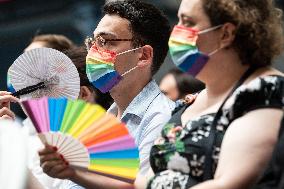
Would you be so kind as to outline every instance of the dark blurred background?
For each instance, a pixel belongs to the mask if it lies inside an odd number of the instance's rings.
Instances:
[[[49,0],[0,0],[0,90],[6,90],[6,76],[8,68],[13,62],[22,52],[36,34],[61,34],[65,35],[71,39],[77,44],[82,44],[86,36],[90,36],[101,17],[101,6],[106,2],[103,0]],[[164,12],[169,18],[173,26],[178,21],[176,16],[180,0],[144,0],[154,4],[164,11]],[[158,82],[163,74],[169,69],[173,67],[171,60],[167,57],[166,62],[155,77]],[[283,65],[284,56],[280,56],[275,62],[275,66],[284,72],[284,63]],[[276,0],[277,5],[282,8],[284,7],[283,0]]]

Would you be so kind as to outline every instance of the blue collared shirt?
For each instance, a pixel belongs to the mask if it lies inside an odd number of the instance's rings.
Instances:
[[[155,139],[159,136],[161,131],[163,127],[169,120],[171,116],[171,113],[175,106],[175,104],[162,93],[159,88],[155,81],[151,80],[143,89],[131,102],[123,113],[121,117],[121,121],[125,122],[130,133],[134,138],[137,145],[139,149],[140,163],[140,174],[145,175],[150,167],[149,158],[150,150],[153,144]],[[117,116],[117,107],[115,103],[109,108],[108,112],[112,113]]]
[[[139,174],[145,175],[150,167],[149,158],[151,148],[155,140],[159,136],[162,129],[164,125],[168,122],[171,117],[171,112],[175,107],[175,103],[166,97],[160,90],[156,82],[152,80],[146,85],[143,89],[132,101],[128,106],[121,117],[121,121],[123,121],[127,126],[130,133],[134,138],[137,145],[139,149],[140,163],[140,170]],[[84,189],[73,182],[67,180],[67,183],[63,184],[61,188],[76,189]],[[117,115],[117,107],[115,103],[109,108],[108,112]]]

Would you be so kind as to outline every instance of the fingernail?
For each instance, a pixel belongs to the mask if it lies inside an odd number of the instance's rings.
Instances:
[[[68,166],[70,164],[67,162],[65,162],[65,165]]]
[[[54,146],[53,149],[53,150],[57,151],[58,149],[58,148]]]
[[[64,159],[64,158],[62,154],[60,154],[60,157],[63,161]]]

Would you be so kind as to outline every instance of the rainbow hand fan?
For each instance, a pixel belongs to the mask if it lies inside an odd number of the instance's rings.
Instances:
[[[91,171],[124,181],[131,182],[135,180],[139,167],[139,152],[135,144],[134,140],[130,135],[125,125],[118,120],[114,115],[106,113],[104,109],[98,105],[87,103],[81,100],[72,101],[65,98],[50,98],[45,97],[38,99],[22,101],[23,108],[32,121],[43,143],[47,143],[57,147],[59,153],[63,155],[70,165],[79,168],[87,169]]]

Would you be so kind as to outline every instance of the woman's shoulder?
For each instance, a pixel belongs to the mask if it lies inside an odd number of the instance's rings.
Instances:
[[[255,75],[254,78],[253,78],[246,83],[240,86],[235,92],[235,94],[239,94],[245,92],[247,93],[245,94],[256,93],[257,93],[262,96],[265,96],[266,93],[273,92],[282,92],[283,94],[284,85],[283,87],[284,78],[284,74],[276,70],[268,70],[268,71],[261,74]],[[268,89],[272,89],[268,91],[267,92]]]
[[[249,82],[242,85],[234,92],[237,94],[238,94],[246,91],[248,94],[253,92],[265,95],[266,92],[272,92],[270,91],[265,91],[263,90],[271,88],[272,91],[278,91],[279,89],[283,89],[284,86],[282,85],[284,81],[284,75],[276,74],[268,74],[270,75],[264,74],[266,75],[260,75],[249,81]],[[280,90],[279,92],[281,92]]]
[[[264,74],[260,74],[255,77],[248,82],[244,84],[237,88],[230,99],[223,108],[230,110],[231,119],[235,119],[241,116],[250,111],[261,108],[273,108],[282,109],[284,105],[283,97],[284,95],[284,75],[280,72],[267,72]]]
[[[284,73],[280,72],[280,71],[273,68],[261,68],[257,70],[256,71],[247,82],[246,81],[244,85],[241,86],[244,88],[248,88],[257,83],[259,83],[259,81],[263,81],[262,85],[270,84],[272,83],[277,84],[277,82],[283,82],[284,78]]]
[[[284,78],[284,74],[281,72],[273,68],[260,68],[249,78],[247,82],[246,82],[236,89],[236,90],[233,95],[234,96],[242,96],[247,97],[253,94],[261,96],[265,98],[270,98],[273,96],[266,96],[267,94],[276,93],[283,93],[284,85],[283,86]]]

